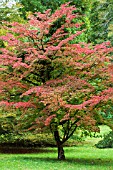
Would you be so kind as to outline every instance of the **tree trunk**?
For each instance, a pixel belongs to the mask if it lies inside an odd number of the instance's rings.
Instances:
[[[65,159],[64,150],[62,145],[62,141],[61,143],[59,133],[57,130],[54,132],[54,135],[56,143],[58,150],[58,159],[60,160],[64,160]]]
[[[65,160],[64,150],[62,145],[61,145],[59,146],[58,147],[58,159],[61,160]]]

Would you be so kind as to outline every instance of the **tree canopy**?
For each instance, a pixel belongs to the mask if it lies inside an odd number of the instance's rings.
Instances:
[[[30,15],[27,24],[21,24],[17,22],[9,23],[5,21],[3,27],[7,30],[6,35],[0,37],[0,38],[5,44],[5,48],[0,48],[0,94],[1,92],[0,101],[0,106],[6,109],[18,109],[22,111],[20,127],[26,125],[29,130],[33,130],[40,132],[48,128],[54,136],[58,150],[58,159],[65,159],[63,148],[63,144],[73,135],[74,131],[78,128],[84,129],[90,132],[93,131],[99,131],[99,121],[106,124],[110,123],[104,119],[100,113],[104,108],[105,105],[111,103],[113,99],[113,89],[112,85],[113,81],[113,66],[111,62],[112,58],[111,52],[113,51],[113,47],[111,47],[110,42],[103,42],[102,44],[92,45],[91,43],[87,44],[83,42],[78,43],[74,43],[74,41],[83,31],[78,30],[82,23],[75,23],[77,15],[75,6],[70,6],[69,3],[63,5],[52,14],[50,9],[44,12],[45,13],[38,12],[34,15]],[[59,28],[52,29],[59,20],[61,21]],[[74,33],[69,33],[67,28],[76,28]]]
[[[108,25],[107,21],[109,20],[109,16],[112,16],[112,10],[110,10],[112,6],[109,4],[112,4],[112,2],[106,2],[95,0],[91,1],[93,0],[73,0],[69,3],[71,3],[71,5],[75,5],[77,9],[77,11],[80,15],[79,19],[78,17],[77,19],[82,22],[84,22],[84,23],[83,27],[87,30],[86,31],[83,37],[82,35],[82,40],[80,37],[80,41],[83,40],[86,42],[91,42],[95,44],[98,43],[102,43],[102,42],[107,40],[108,38]],[[51,1],[47,0],[26,0],[28,1],[22,0],[18,0],[19,3],[23,5],[23,8],[20,9],[23,14],[23,15],[26,19],[26,12],[30,11],[34,13],[35,12],[39,12],[37,11],[43,12],[48,9],[51,9],[52,12],[59,8],[60,5],[64,3],[69,2],[69,0],[59,0],[61,1],[55,0]]]

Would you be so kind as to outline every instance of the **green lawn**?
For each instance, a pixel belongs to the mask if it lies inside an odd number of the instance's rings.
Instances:
[[[93,145],[98,142],[101,138],[91,138],[87,137],[85,142],[81,146],[73,147],[65,147],[65,152],[66,160],[64,161],[58,161],[57,158],[57,149],[55,148],[42,148],[44,149],[39,148],[39,149],[36,153],[12,154],[0,154],[0,170],[113,170],[113,149],[98,149]],[[102,135],[108,133],[110,129],[106,126],[102,126],[101,133]]]
[[[34,153],[30,154],[0,154],[0,170],[113,170],[113,149],[99,149],[89,146],[81,146],[79,147],[65,147],[65,151],[66,159],[65,161],[59,161],[56,159],[57,155],[57,150],[52,148],[46,149],[44,150],[45,152]]]

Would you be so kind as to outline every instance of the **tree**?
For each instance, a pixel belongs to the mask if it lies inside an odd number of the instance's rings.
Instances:
[[[6,48],[1,49],[0,60],[1,71],[0,78],[1,81],[0,86],[1,97],[0,95],[0,103],[1,107],[6,107],[3,109],[18,109],[23,112],[21,117],[22,121],[20,124],[21,128],[26,127],[30,130],[35,129],[36,132],[40,132],[43,130],[50,129],[55,139],[58,150],[58,159],[65,159],[63,145],[73,134],[78,127],[88,132],[95,131],[93,132],[99,131],[98,125],[100,121],[107,124],[107,123],[99,112],[109,100],[112,102],[113,96],[113,90],[112,86],[113,78],[113,66],[111,63],[112,56],[110,54],[113,49],[108,42],[93,46],[92,44],[86,44],[82,42],[78,44],[73,44],[72,41],[83,32],[77,30],[82,25],[73,21],[77,17],[75,6],[69,6],[69,3],[66,4],[60,5],[62,6],[52,14],[50,10],[48,10],[43,13],[38,12],[30,16],[28,22],[25,24],[20,24],[16,22],[12,23],[4,23],[4,27],[9,32],[4,36],[0,36],[1,40],[7,42]],[[51,32],[56,22],[62,18],[63,22],[60,27]],[[67,28],[76,27],[76,31],[73,35],[68,33]]]
[[[68,0],[60,0],[62,1],[55,0],[51,1],[47,0],[26,0],[28,1],[22,0],[17,0],[19,3],[23,5],[23,7],[22,12],[25,13],[27,12],[25,11],[32,11],[33,13],[38,11],[43,12],[48,9],[51,9],[53,13],[61,4],[68,2]]]
[[[101,29],[101,30],[102,31],[98,31],[98,34],[100,38],[101,38],[101,37],[105,39],[103,40],[109,39],[113,45],[113,36],[112,32],[113,28],[113,10],[112,12],[113,5],[113,1],[111,0],[104,0],[106,1],[102,1],[102,2],[98,7],[97,11],[99,14],[99,20],[102,21],[98,24]],[[100,35],[99,33],[100,32]]]
[[[10,1],[8,0],[9,1],[4,1],[0,3],[0,23],[1,25],[3,20],[6,21],[14,21],[21,22],[21,23],[26,21],[24,20],[22,16],[21,18],[22,12],[21,14],[20,9],[23,7],[21,5],[17,3],[16,5],[16,3],[11,5],[11,6],[7,4],[10,4]]]
[[[80,15],[80,17],[76,19],[80,21],[78,22],[84,22],[83,28],[86,29],[85,33],[84,33],[79,37],[78,42],[82,41],[80,40],[87,42],[91,42],[95,44],[97,43],[101,43],[107,39],[106,33],[106,29],[104,25],[107,25],[105,24],[106,19],[101,19],[104,17],[100,17],[102,13],[105,8],[103,8],[103,4],[101,1],[95,0],[91,1],[93,0],[72,0],[71,3],[71,5],[75,5],[77,9],[77,11]],[[33,13],[38,11],[43,12],[48,9],[50,9],[52,10],[52,14],[56,9],[58,9],[60,5],[64,3],[69,2],[69,0],[55,0],[51,1],[47,0],[26,0],[28,1],[22,0],[18,0],[19,3],[23,5],[23,8],[20,9],[23,14],[23,17],[26,18],[26,12],[30,12],[29,11],[33,12]],[[56,26],[57,28],[57,23]]]

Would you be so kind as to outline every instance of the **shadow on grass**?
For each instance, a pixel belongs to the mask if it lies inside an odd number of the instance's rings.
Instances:
[[[49,153],[47,152],[51,153],[49,152],[54,152],[54,150],[50,150],[46,148],[28,148],[20,147],[22,148],[10,147],[1,147],[0,149],[0,153],[9,154],[26,154],[30,153],[28,154],[33,153],[39,153],[37,154],[42,153]]]
[[[40,161],[47,163],[55,163],[55,164],[60,162],[61,163],[68,163],[73,164],[86,165],[90,165],[90,166],[94,165],[97,166],[95,165],[100,166],[104,166],[108,167],[109,166],[113,166],[113,160],[111,159],[103,160],[105,159],[101,159],[97,158],[99,159],[86,158],[88,159],[84,158],[79,158],[81,159],[77,158],[68,158],[65,160],[61,161],[54,158],[47,158],[31,157],[27,157],[23,156],[25,157],[18,158],[22,160],[23,158],[23,160],[37,162],[42,162]]]

